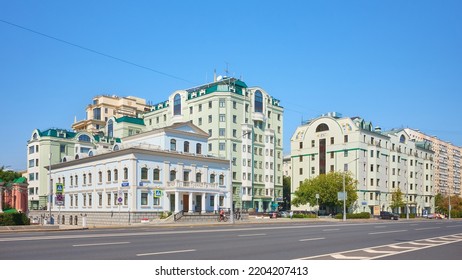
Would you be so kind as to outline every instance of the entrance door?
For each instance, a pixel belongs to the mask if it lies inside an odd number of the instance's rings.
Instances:
[[[170,194],[170,210],[171,212],[175,212],[175,194]]]
[[[184,196],[183,194],[183,211],[185,212],[189,212],[189,195],[185,194]]]
[[[196,204],[195,211],[196,212],[201,212],[202,208],[202,195],[196,195],[196,201],[195,206]]]

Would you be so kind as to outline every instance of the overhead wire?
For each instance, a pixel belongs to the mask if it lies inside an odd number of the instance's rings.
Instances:
[[[46,34],[17,24],[1,19],[0,18],[0,22],[10,25],[17,28],[48,38],[68,45],[99,55],[121,62],[130,65],[140,68],[151,71],[158,74],[168,77],[186,82],[191,84],[195,84],[195,83],[183,78],[161,71],[136,63],[111,55],[83,46]]]

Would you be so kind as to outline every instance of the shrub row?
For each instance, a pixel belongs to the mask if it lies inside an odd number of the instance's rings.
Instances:
[[[349,213],[347,213],[347,219],[369,219],[371,217],[370,213],[364,212],[355,214]],[[341,219],[343,218],[343,214],[341,213],[340,213],[335,216],[336,219]]]
[[[316,218],[318,217],[314,214],[293,214],[293,218],[301,219],[310,218]]]
[[[25,213],[0,213],[0,226],[5,226],[24,225],[30,225],[30,220],[26,215]]]

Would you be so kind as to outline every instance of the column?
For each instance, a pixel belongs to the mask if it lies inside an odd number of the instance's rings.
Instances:
[[[216,212],[218,211],[219,199],[219,194],[215,194],[214,197],[214,211]]]
[[[188,213],[193,213],[194,211],[193,198],[193,194],[191,191],[189,194],[189,209]]]
[[[179,209],[180,203],[180,193],[177,191],[175,191],[175,213],[181,212],[180,211],[180,207]]]
[[[202,214],[206,213],[206,193],[204,193],[206,192],[202,193],[202,196],[201,209],[202,207],[201,212]]]

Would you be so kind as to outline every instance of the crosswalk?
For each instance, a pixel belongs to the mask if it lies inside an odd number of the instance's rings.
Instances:
[[[303,258],[299,260],[370,260],[377,259],[413,251],[431,248],[432,247],[440,246],[462,241],[462,234],[453,234],[455,235],[450,235],[432,238],[397,243],[372,247],[353,250],[322,255]]]

